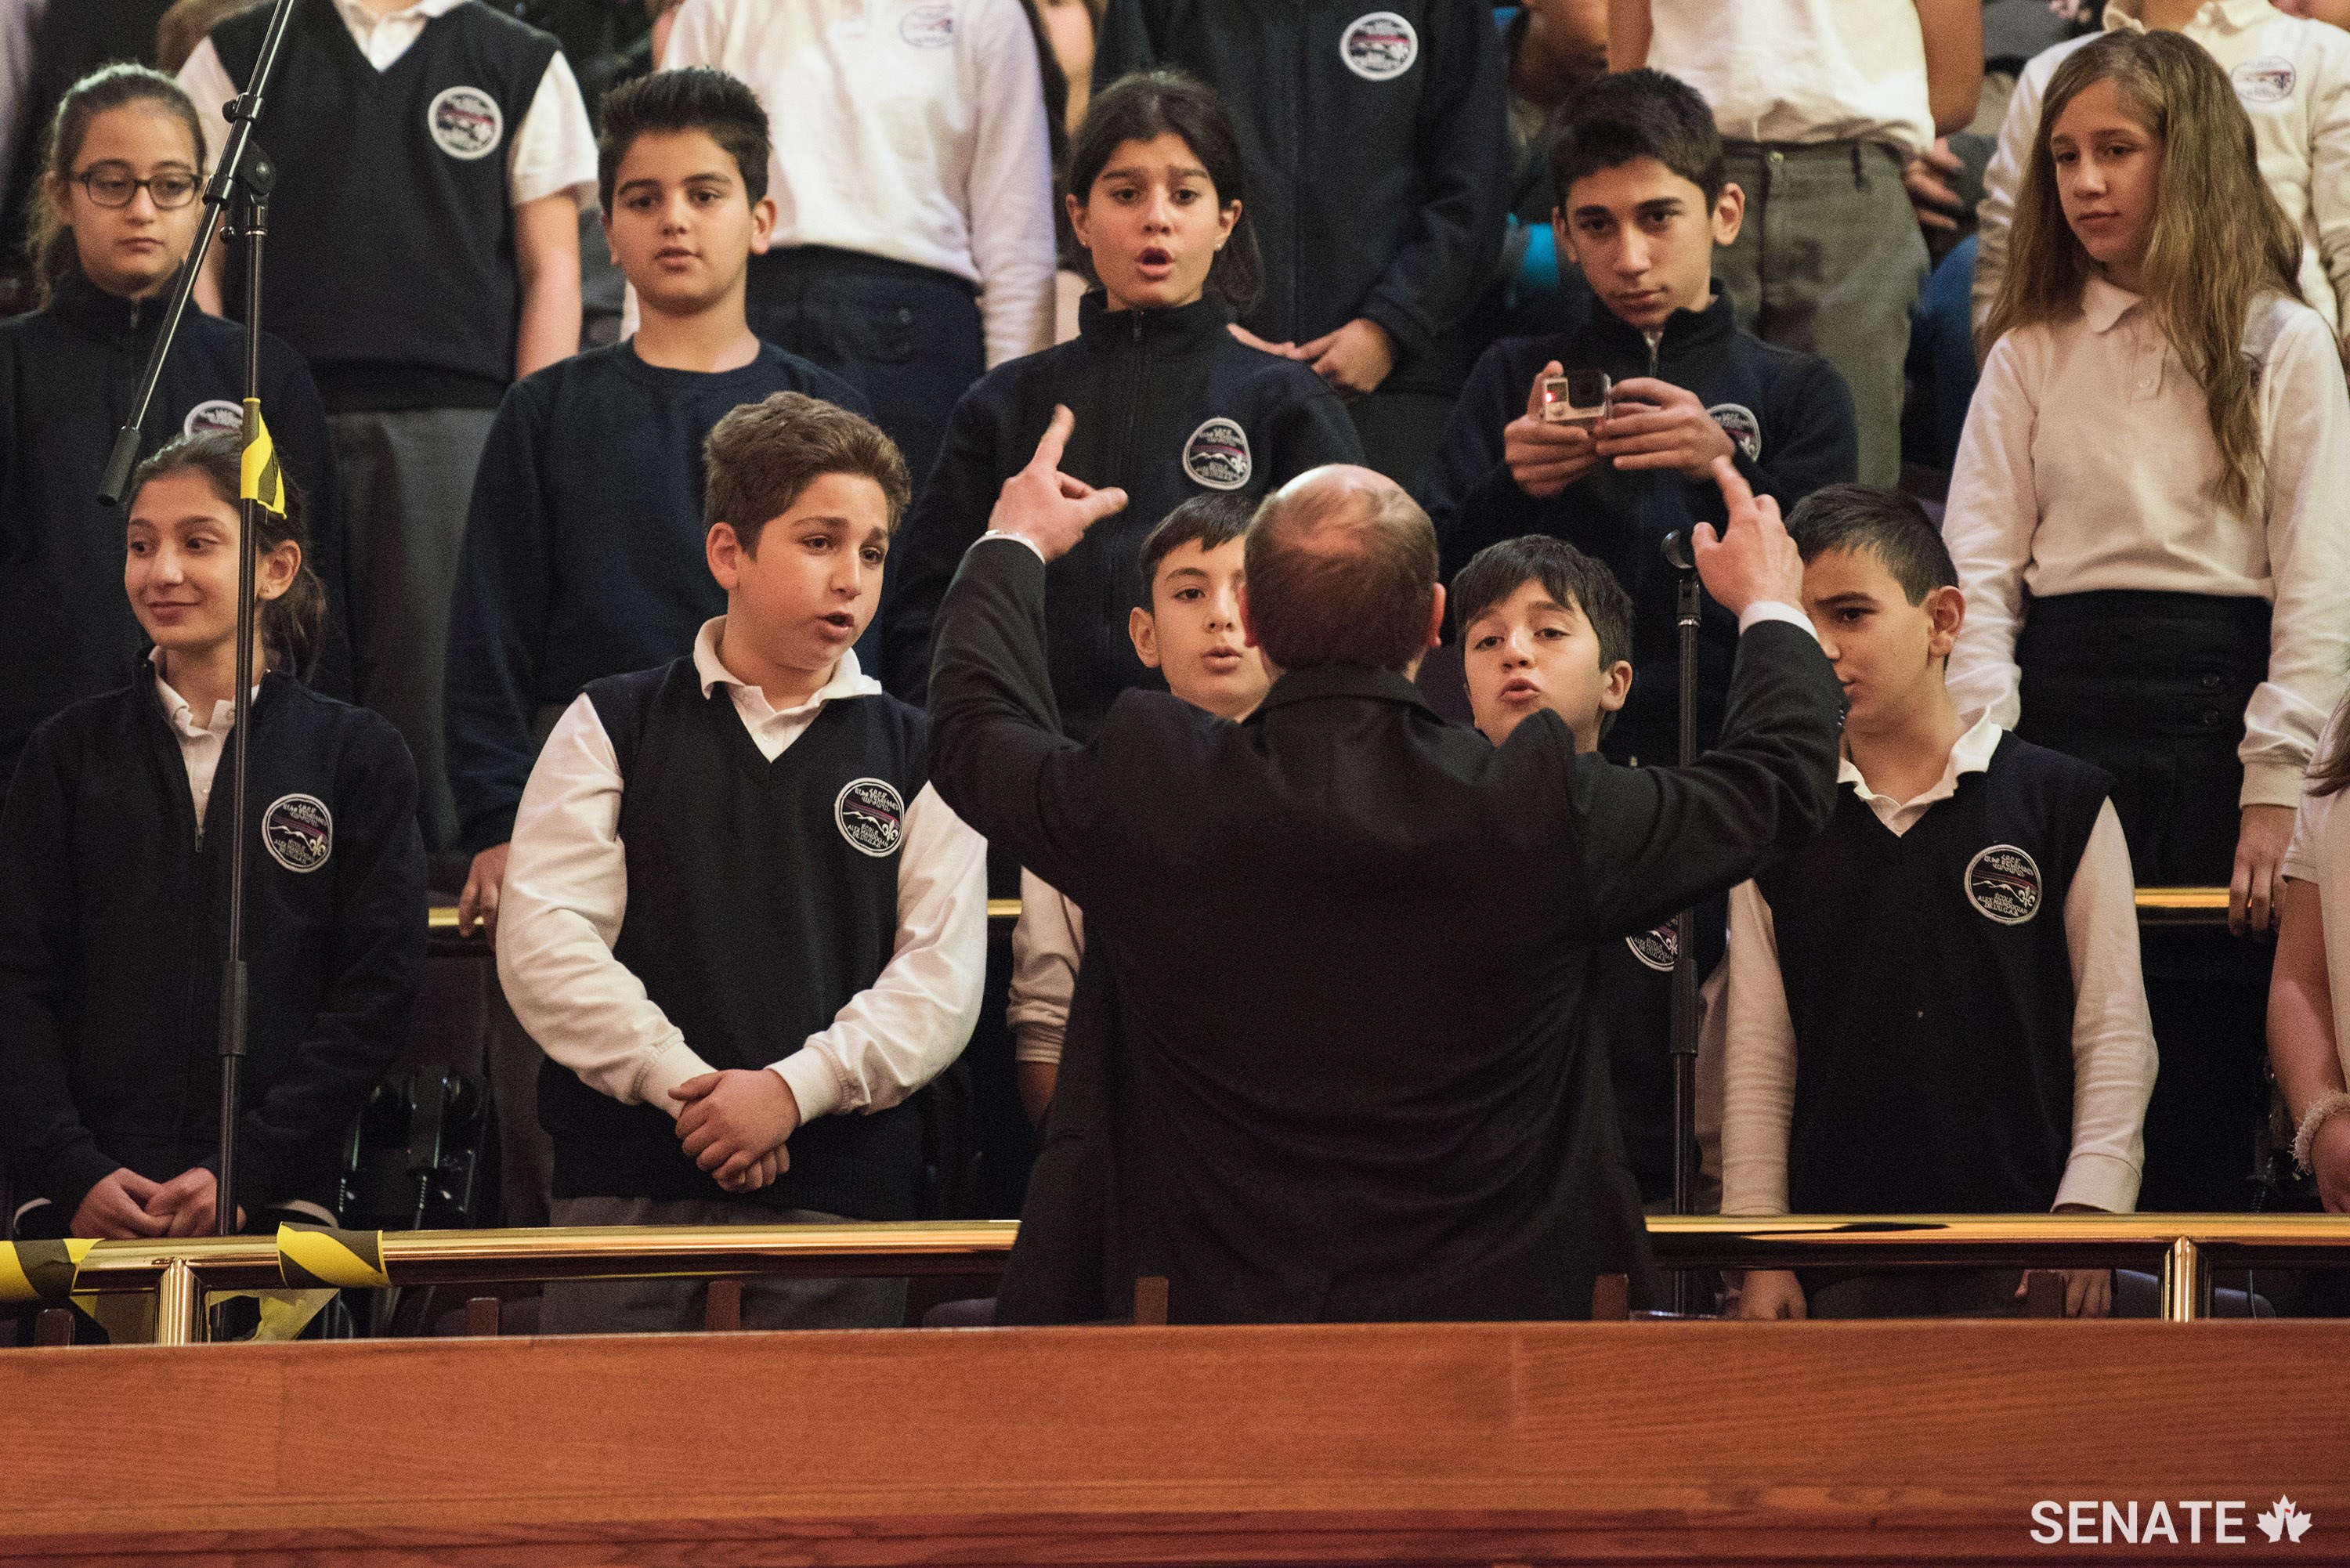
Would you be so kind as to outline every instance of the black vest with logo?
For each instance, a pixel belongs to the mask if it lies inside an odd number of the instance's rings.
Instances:
[[[2074,987],[2064,912],[2070,884],[2112,784],[2099,769],[2006,735],[1985,772],[1961,775],[1954,796],[1933,805],[1904,836],[1894,836],[1848,785],[1824,836],[1756,879],[1771,909],[1796,1049],[1796,1081],[1787,1161],[1790,1211],[1817,1213],[2044,1211],[2054,1200],[2072,1144]]]
[[[905,809],[924,785],[926,721],[919,711],[881,694],[828,701],[804,733],[771,763],[759,753],[723,686],[705,696],[692,659],[591,683],[586,691],[613,744],[625,786],[617,831],[626,848],[627,910],[613,952],[713,1069],[760,1069],[797,1050],[879,976],[894,954]],[[541,1072],[540,1119],[555,1142],[554,1193],[559,1197],[718,1198],[723,1190],[685,1155],[666,1111],[609,1099],[550,1061]],[[916,1218],[922,1166],[920,1112],[904,1103],[887,1111],[820,1116],[789,1138],[790,1169],[756,1201],[876,1220]]]
[[[308,358],[328,410],[495,406],[512,374],[520,300],[507,171],[512,144],[556,49],[556,39],[480,4],[464,4],[428,22],[414,44],[381,73],[360,52],[333,4],[297,5],[255,134],[276,165],[264,270],[264,322]],[[232,80],[249,82],[269,14],[265,7],[222,24],[212,38]],[[242,314],[244,286],[233,281],[225,297]]]

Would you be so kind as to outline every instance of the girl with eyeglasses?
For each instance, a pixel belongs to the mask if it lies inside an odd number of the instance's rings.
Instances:
[[[41,307],[0,325],[0,787],[4,787],[32,730],[66,705],[122,686],[145,642],[121,592],[121,515],[97,500],[107,459],[157,335],[175,275],[192,248],[203,217],[206,150],[194,107],[172,79],[143,67],[120,64],[87,76],[66,94],[47,130],[30,244]],[[330,613],[319,684],[338,693],[348,687],[348,659],[342,633],[341,508],[321,404],[307,368],[284,343],[264,337],[262,401],[285,472],[313,498],[314,565],[324,582]],[[243,328],[192,309],[181,327],[142,430],[142,458],[182,433],[239,427],[244,378]]]

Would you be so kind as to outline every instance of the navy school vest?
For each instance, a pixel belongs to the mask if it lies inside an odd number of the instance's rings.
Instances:
[[[1962,775],[1954,796],[1933,805],[1906,835],[1895,836],[1848,786],[1824,836],[1756,879],[1771,909],[1796,1047],[1796,1083],[1787,1163],[1792,1212],[2037,1212],[2054,1203],[2072,1144],[2074,986],[2064,921],[2065,897],[2112,782],[2097,768],[2006,735],[1985,772]]]
[[[512,144],[557,47],[554,38],[480,4],[464,4],[428,22],[413,46],[381,73],[360,52],[333,4],[297,5],[255,135],[276,165],[264,270],[264,322],[310,362],[331,412],[356,408],[493,406],[512,375],[520,299],[507,173]],[[269,15],[265,7],[224,22],[212,36],[224,69],[237,84],[249,83]],[[243,315],[244,284],[236,280],[224,291],[234,314]]]
[[[760,754],[723,686],[704,697],[691,657],[657,669],[593,682],[585,690],[614,746],[625,788],[618,827],[626,853],[627,911],[613,951],[703,1059],[716,1068],[761,1069],[797,1049],[880,975],[896,950],[898,888],[906,808],[926,783],[923,714],[881,694],[828,701],[803,734],[771,763]],[[541,1070],[540,1119],[555,1143],[556,1197],[718,1198],[727,1195],[683,1153],[669,1114],[606,1097],[550,1060]],[[850,1112],[816,1118],[790,1137],[790,1169],[753,1200],[874,1220],[917,1218],[922,1169],[921,1113],[910,1102],[870,1115]]]

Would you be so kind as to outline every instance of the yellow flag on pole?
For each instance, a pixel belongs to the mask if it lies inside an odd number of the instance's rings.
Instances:
[[[244,403],[244,438],[241,497],[256,501],[270,512],[284,516],[286,509],[284,482],[272,441],[256,399],[246,399]]]

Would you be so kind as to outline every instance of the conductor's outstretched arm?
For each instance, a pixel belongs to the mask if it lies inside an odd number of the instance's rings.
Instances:
[[[1075,418],[1066,407],[1057,409],[1029,464],[1003,483],[986,533],[966,554],[934,622],[930,700],[930,777],[941,794],[963,820],[1045,880],[1083,902],[1084,857],[1076,850],[1091,818],[1091,761],[1083,747],[1061,734],[1048,672],[1045,634],[1045,564],[1069,551],[1095,522],[1124,509],[1128,498],[1121,489],[1095,489],[1060,472],[1058,465]]]

